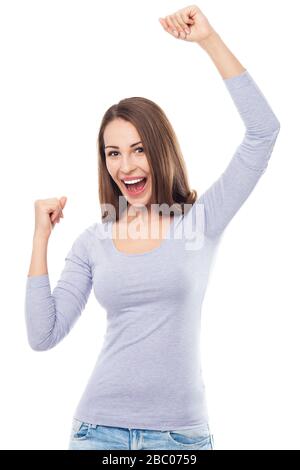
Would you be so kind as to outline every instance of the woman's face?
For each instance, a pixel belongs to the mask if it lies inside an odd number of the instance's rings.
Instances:
[[[106,165],[109,173],[130,205],[137,207],[141,205],[146,206],[149,202],[151,197],[152,185],[150,170],[141,140],[136,128],[131,123],[120,118],[116,118],[107,125],[104,132],[104,141],[106,161]],[[144,178],[140,183],[134,184],[124,183],[124,181],[140,179]]]

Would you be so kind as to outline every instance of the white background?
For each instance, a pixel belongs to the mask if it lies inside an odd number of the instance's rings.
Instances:
[[[187,164],[190,186],[200,194],[222,173],[244,135],[244,126],[215,66],[208,55],[198,45],[177,39],[164,31],[158,19],[190,4],[181,1],[63,0],[8,0],[0,2],[1,85],[0,189],[1,193],[1,409],[0,446],[4,449],[67,449],[72,416],[100,351],[106,324],[105,312],[97,303],[92,293],[82,315],[69,335],[51,351],[41,352],[32,351],[27,341],[24,313],[25,285],[30,262],[34,221],[34,199],[68,196],[63,218],[54,229],[49,242],[48,269],[53,290],[64,265],[64,258],[74,240],[82,230],[100,218],[97,166],[97,135],[102,117],[107,108],[124,97],[143,96],[153,100],[163,108],[175,129]],[[198,5],[225,42],[258,84],[281,123],[281,129],[267,170],[250,196],[228,226],[219,250],[202,309],[202,347],[208,403],[216,449],[300,449],[299,309],[299,139],[299,37],[297,1],[201,1]]]

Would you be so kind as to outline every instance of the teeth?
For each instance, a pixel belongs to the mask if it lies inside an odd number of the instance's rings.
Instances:
[[[139,179],[128,181],[124,180],[125,183],[128,184],[133,184],[138,182],[144,179],[145,178],[141,178]]]

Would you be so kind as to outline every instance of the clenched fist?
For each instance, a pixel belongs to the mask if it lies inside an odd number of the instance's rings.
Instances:
[[[177,38],[192,42],[196,42],[200,43],[208,38],[215,31],[205,16],[201,11],[200,8],[195,5],[191,5],[179,10],[172,14],[168,15],[164,18],[158,18],[161,24],[165,30]]]
[[[67,199],[66,197],[62,197],[59,199],[55,198],[51,198],[42,200],[36,200],[34,204],[35,212],[35,235],[42,236],[48,239],[56,223],[60,223],[60,218],[64,216],[62,212],[65,206]]]

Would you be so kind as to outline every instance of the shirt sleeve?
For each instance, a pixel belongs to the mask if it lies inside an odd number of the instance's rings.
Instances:
[[[204,204],[205,233],[206,237],[215,237],[220,235],[238,210],[251,193],[260,178],[265,171],[280,129],[280,124],[265,97],[247,70],[241,74],[224,80],[223,81],[245,125],[246,130],[242,141],[235,151],[233,156],[225,170],[219,177],[195,202]]]
[[[92,286],[92,273],[86,246],[87,241],[85,231],[77,237],[72,246],[65,259],[65,265],[56,286],[51,294],[51,288],[48,274],[32,276],[27,276],[25,302],[25,316],[28,340],[32,349],[39,351],[51,349],[65,337],[81,314],[87,302]]]

